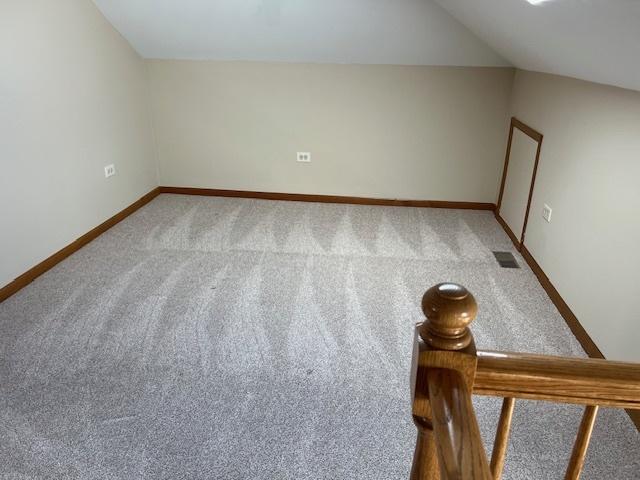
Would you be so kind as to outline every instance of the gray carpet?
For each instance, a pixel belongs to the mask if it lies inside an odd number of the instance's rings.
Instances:
[[[4,479],[66,478],[99,479],[407,479],[416,435],[410,418],[408,381],[413,324],[422,319],[418,302],[426,288],[441,281],[461,282],[475,294],[481,310],[473,329],[479,348],[585,356],[529,269],[500,269],[490,251],[513,249],[490,212],[337,205],[163,195],[0,305],[0,477]],[[582,410],[577,407],[518,401],[505,474],[506,479],[562,478]],[[583,479],[640,479],[640,437],[623,411],[603,410],[599,416]],[[476,397],[476,408],[489,452],[501,401]]]

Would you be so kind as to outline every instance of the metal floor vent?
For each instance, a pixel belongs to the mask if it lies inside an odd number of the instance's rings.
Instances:
[[[511,252],[505,252],[495,251],[491,253],[493,253],[500,266],[503,268],[520,268],[516,260]]]

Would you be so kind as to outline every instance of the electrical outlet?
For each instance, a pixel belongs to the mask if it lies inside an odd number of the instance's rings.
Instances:
[[[115,167],[112,163],[111,165],[104,166],[105,178],[108,178],[115,175],[116,173]]]
[[[544,204],[543,213],[543,218],[548,222],[552,221],[551,220],[552,210],[551,206],[550,208],[547,204]]]
[[[311,162],[311,154],[308,152],[297,152],[297,160],[298,162],[309,163]]]

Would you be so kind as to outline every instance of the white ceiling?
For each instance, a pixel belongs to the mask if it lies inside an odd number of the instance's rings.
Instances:
[[[143,57],[154,58],[378,64],[500,66],[512,64],[519,68],[563,75],[640,90],[640,0],[537,0],[538,6],[526,0],[361,0],[93,0],[105,15]]]
[[[632,89],[640,90],[640,0],[549,0],[534,6],[524,0],[435,0],[504,57],[519,68],[563,75]]]
[[[442,8],[430,0],[93,0],[103,13],[144,58],[238,60],[333,63],[437,65],[502,66],[509,64]]]

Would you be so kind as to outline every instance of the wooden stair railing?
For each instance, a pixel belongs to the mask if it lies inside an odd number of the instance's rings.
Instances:
[[[570,358],[476,350],[469,326],[476,316],[477,306],[474,297],[462,286],[447,283],[437,285],[426,292],[422,300],[422,308],[428,320],[417,325],[415,331],[411,381],[413,418],[418,430],[418,434],[410,480],[477,480],[500,479],[505,461],[515,399],[520,398],[586,405],[565,476],[565,480],[577,480],[580,476],[599,406],[640,409],[640,364],[635,364],[595,359]],[[488,463],[471,399],[473,394],[504,397],[491,459]]]

